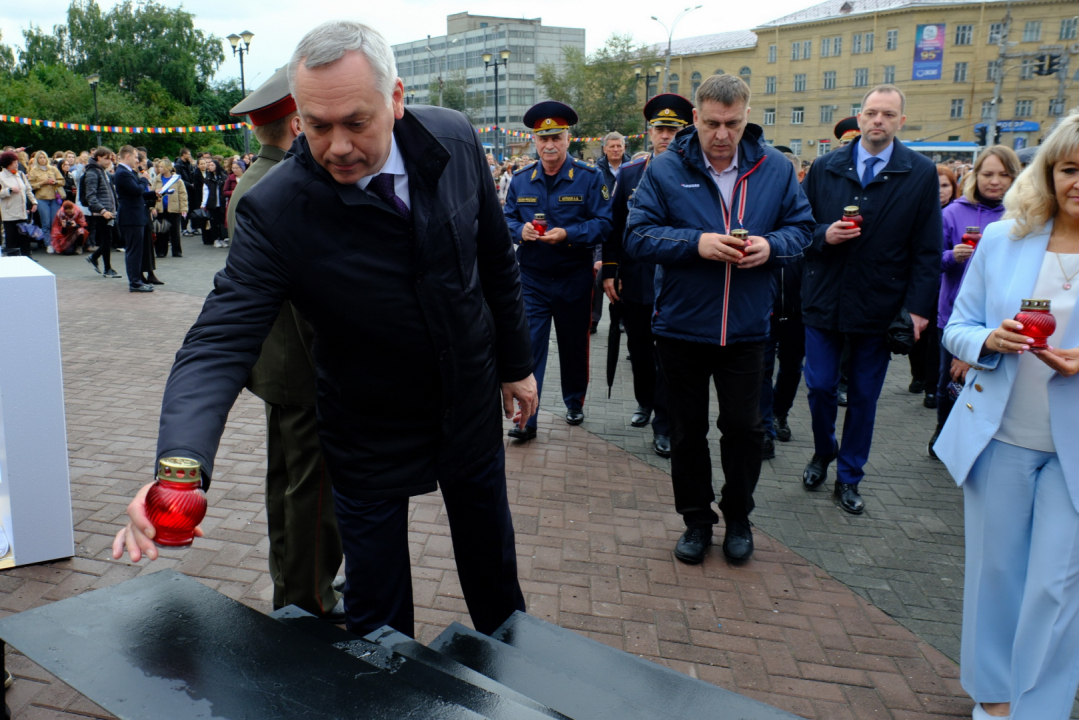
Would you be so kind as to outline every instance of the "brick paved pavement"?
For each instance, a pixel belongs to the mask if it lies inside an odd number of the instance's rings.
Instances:
[[[928,718],[969,716],[970,704],[956,682],[956,667],[946,656],[836,580],[854,566],[848,582],[877,573],[888,539],[872,554],[838,551],[850,564],[829,576],[826,537],[839,528],[853,536],[880,534],[868,523],[847,522],[822,494],[808,499],[787,490],[802,459],[786,448],[763,484],[759,528],[785,540],[798,554],[759,531],[756,560],[742,569],[729,568],[716,549],[702,567],[689,567],[673,561],[671,552],[681,521],[672,511],[669,476],[645,453],[645,463],[618,445],[641,451],[640,431],[626,429],[627,401],[615,397],[605,418],[590,400],[587,425],[570,429],[558,416],[542,413],[538,442],[508,449],[509,488],[517,528],[522,581],[531,613],[668,666],[812,718]],[[121,523],[127,499],[149,476],[160,396],[173,353],[199,309],[209,273],[222,254],[185,247],[186,279],[165,259],[158,273],[173,291],[146,296],[121,292],[121,283],[86,275],[78,258],[44,258],[62,277],[58,280],[77,546],[75,559],[0,572],[0,613],[16,612],[169,566],[259,610],[271,608],[262,488],[265,456],[262,405],[246,392],[234,408],[222,444],[205,527],[208,536],[188,550],[164,550],[159,561],[139,567],[109,559],[110,538]],[[468,622],[451,555],[447,523],[439,495],[416,498],[411,510],[410,538],[420,640],[429,641],[451,620]],[[23,718],[101,716],[101,711],[21,657],[8,660],[19,679],[10,697]],[[883,492],[872,492],[867,522],[881,522]],[[806,453],[804,418],[795,415],[796,446]],[[822,570],[801,557],[817,549]]]

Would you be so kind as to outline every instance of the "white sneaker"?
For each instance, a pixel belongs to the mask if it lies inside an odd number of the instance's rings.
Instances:
[[[215,248],[219,248],[223,247],[222,241],[218,240],[214,240],[214,246]]]

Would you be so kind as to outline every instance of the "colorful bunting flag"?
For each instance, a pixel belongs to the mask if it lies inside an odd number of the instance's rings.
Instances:
[[[4,114],[0,114],[0,122],[4,122],[41,127],[82,131],[133,134],[201,133],[213,131],[236,130],[251,126],[246,122],[206,126],[166,127],[126,126],[105,126],[89,124],[68,123],[62,122],[29,118]]]

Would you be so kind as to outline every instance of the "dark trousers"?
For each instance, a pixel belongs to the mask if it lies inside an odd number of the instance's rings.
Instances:
[[[16,250],[23,256],[30,257],[32,253],[30,245],[30,240],[28,236],[17,228],[17,225],[28,220],[15,220],[13,221],[3,221],[4,235],[7,248],[7,254],[11,255]]]
[[[117,231],[115,224],[109,225],[110,221],[98,215],[90,217],[90,223],[93,228],[93,241],[98,249],[90,255],[93,260],[103,259],[104,270],[108,270],[112,268],[111,263],[111,249],[113,242],[113,238]]]
[[[125,258],[125,263],[129,284],[133,286],[143,284],[143,268],[146,227],[142,225],[136,226],[122,225],[119,229],[121,238],[124,242],[126,247]]]
[[[592,303],[592,313],[591,318],[593,324],[598,324],[602,317],[602,312],[606,296],[603,289],[602,282],[602,274],[597,272],[594,282],[596,286],[593,288]]]
[[[658,353],[651,327],[653,305],[649,304],[634,303],[623,300],[619,304],[626,334],[632,369],[634,393],[637,404],[642,407],[654,409],[652,424],[654,435],[669,436],[670,430],[667,406],[667,391],[663,375],[658,370]]]
[[[714,383],[719,406],[717,426],[720,432],[720,450],[724,479],[719,508],[726,518],[746,519],[754,507],[753,494],[759,478],[764,434],[759,409],[763,351],[763,342],[739,343],[723,346],[657,337],[661,371],[666,381],[671,427],[671,472],[676,508],[688,527],[716,524],[718,517],[710,505],[715,499],[712,483],[712,469],[708,446],[710,382]]]
[[[589,379],[589,356],[591,309],[594,275],[592,267],[588,267],[568,277],[553,278],[535,275],[522,268],[521,279],[525,307],[530,329],[537,393],[541,397],[547,361],[552,320],[554,324],[558,345],[563,400],[568,409],[582,409]],[[536,427],[537,414],[528,420],[528,426]]]
[[[863,468],[868,459],[872,440],[877,402],[886,376],[890,354],[883,335],[847,334],[806,326],[806,354],[805,375],[814,436],[815,453],[822,456],[830,456],[838,452],[837,479],[845,483],[858,483],[864,475]],[[849,343],[850,363],[848,382],[848,404],[846,410],[842,443],[837,445],[835,431],[838,407],[837,398],[841,360],[845,340]]]
[[[935,311],[928,319],[929,324],[911,350],[909,357],[912,381],[923,381],[925,388],[925,394],[935,394],[935,385],[940,373],[940,359],[939,336],[935,331],[937,320]]]
[[[204,226],[202,230],[202,238],[204,245],[212,245],[215,241],[221,240],[223,236],[224,212],[221,208],[211,208],[207,210],[209,216],[209,220]]]
[[[143,273],[148,277],[153,274],[153,272],[156,268],[156,261],[154,247],[154,235],[151,224],[144,226],[143,241],[142,268]]]
[[[339,600],[332,584],[343,557],[342,544],[337,528],[331,484],[323,459],[318,434],[315,408],[266,404],[268,456],[265,497],[269,540],[269,571],[274,584],[273,603],[277,608],[292,604],[316,615],[322,615],[331,611]]]
[[[449,522],[454,555],[463,594],[475,629],[490,635],[516,610],[525,611],[524,598],[518,582],[514,532],[507,498],[504,449],[500,448],[496,456],[469,476],[440,484]],[[408,542],[408,499],[365,501],[349,498],[335,490],[335,508],[344,549],[346,569],[345,602],[348,630],[363,636],[386,624],[414,638],[414,614]]]
[[[805,354],[805,329],[800,317],[780,319],[772,314],[769,339],[765,342],[760,404],[762,420],[766,434],[772,438],[776,437],[774,417],[787,417],[793,405],[802,374],[802,367]],[[773,380],[777,358],[779,366],[778,374]]]
[[[171,224],[168,232],[155,235],[155,254],[163,257],[167,252],[171,243],[173,257],[178,257],[182,255],[181,236],[181,226],[182,215],[178,213],[164,213],[157,216],[161,219],[167,220]]]
[[[952,383],[951,372],[951,365],[954,357],[944,346],[942,341],[944,329],[934,327],[939,351],[939,371],[936,391],[938,403],[937,408],[937,418],[938,424],[943,425],[948,419],[954,403],[948,392],[948,386]]]

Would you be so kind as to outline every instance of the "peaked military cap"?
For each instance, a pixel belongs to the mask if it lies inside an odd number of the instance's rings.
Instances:
[[[273,76],[230,110],[230,114],[236,116],[248,115],[252,125],[257,126],[265,125],[285,117],[296,110],[296,104],[290,93],[287,72],[287,66],[282,66]]]
[[[540,102],[532,106],[523,116],[523,124],[532,130],[536,136],[557,134],[568,129],[578,122],[578,115],[571,107],[561,102],[548,100]]]
[[[643,114],[650,128],[656,126],[682,128],[692,122],[693,105],[689,100],[677,94],[671,93],[665,93],[654,96],[644,107]]]
[[[790,147],[782,145],[777,145],[773,146],[775,150],[785,153],[789,153],[794,154],[792,149]]]
[[[856,116],[852,116],[844,119],[835,125],[834,132],[836,139],[843,141],[848,141],[852,140],[860,135],[860,130],[858,125]]]

